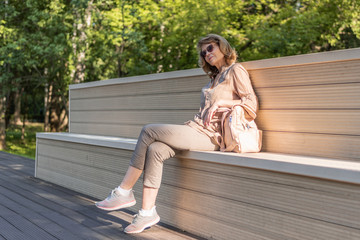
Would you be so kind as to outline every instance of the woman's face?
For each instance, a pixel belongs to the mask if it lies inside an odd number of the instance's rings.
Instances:
[[[201,54],[208,63],[213,66],[216,66],[218,69],[225,64],[225,60],[224,55],[220,50],[219,46],[215,43],[208,43],[210,44],[206,44],[202,45],[201,50]]]

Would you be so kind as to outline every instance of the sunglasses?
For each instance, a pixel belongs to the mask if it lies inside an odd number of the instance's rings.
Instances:
[[[205,57],[208,51],[208,53],[209,53],[213,52],[214,48],[215,47],[211,44],[207,46],[205,50],[201,51],[200,56],[201,54],[201,57],[205,58]]]

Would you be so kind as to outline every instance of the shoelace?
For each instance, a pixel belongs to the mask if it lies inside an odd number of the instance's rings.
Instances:
[[[108,197],[107,198],[108,200],[112,198],[114,195],[115,197],[115,193],[116,189],[113,189],[110,193]]]
[[[138,218],[142,217],[138,214],[136,214],[132,216],[134,217],[134,218],[132,222],[134,225],[138,220]]]

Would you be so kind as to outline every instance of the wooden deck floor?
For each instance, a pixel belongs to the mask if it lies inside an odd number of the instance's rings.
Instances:
[[[34,178],[34,161],[29,159],[9,154],[4,152],[0,152],[0,240],[5,239],[9,240],[16,239],[23,240],[34,239],[38,240],[47,239],[139,239],[201,239],[197,237],[171,228],[161,223],[139,234],[133,235],[127,235],[122,232],[123,228],[127,226],[131,220],[134,213],[126,211],[121,211],[105,212],[96,208],[94,205],[95,199],[47,182]]]

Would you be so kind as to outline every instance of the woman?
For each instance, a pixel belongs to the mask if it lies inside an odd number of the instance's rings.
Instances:
[[[206,151],[219,150],[221,138],[221,127],[220,122],[222,113],[217,111],[220,108],[230,108],[235,105],[240,104],[244,104],[254,112],[257,110],[257,99],[253,89],[247,72],[239,63],[235,63],[237,56],[235,51],[223,37],[214,34],[210,34],[198,42],[199,58],[199,64],[210,77],[211,81],[202,90],[202,96],[201,105],[199,113],[195,116],[194,121],[188,121],[183,125],[161,124],[156,124],[146,125],[141,132],[134,152],[130,161],[130,165],[120,186],[114,189],[106,199],[100,202],[96,203],[97,207],[108,211],[121,209],[135,205],[136,201],[132,192],[132,188],[144,170],[143,195],[142,208],[136,216],[131,224],[124,229],[125,233],[138,233],[151,226],[159,222],[160,218],[156,211],[155,202],[161,182],[163,161],[174,156],[177,150],[201,150]],[[247,115],[248,119],[254,118],[254,115]]]

